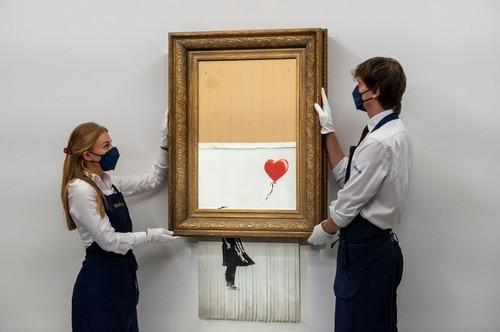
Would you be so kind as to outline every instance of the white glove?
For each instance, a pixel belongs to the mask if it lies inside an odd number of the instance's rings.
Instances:
[[[319,104],[315,103],[314,106],[317,113],[318,113],[319,121],[321,125],[321,134],[327,134],[335,131],[333,123],[333,116],[332,111],[329,105],[325,92],[323,87],[321,90],[323,109]]]
[[[174,239],[178,238],[178,236],[173,236],[173,232],[168,230],[164,228],[151,228],[147,230],[147,238],[148,242],[157,243],[164,243]]]
[[[168,145],[168,107],[166,111],[165,111],[161,126],[161,135],[160,146],[163,147],[167,147]]]
[[[322,245],[327,243],[332,239],[334,235],[329,233],[325,231],[320,223],[315,226],[312,233],[308,239],[307,241],[311,244],[314,245]]]

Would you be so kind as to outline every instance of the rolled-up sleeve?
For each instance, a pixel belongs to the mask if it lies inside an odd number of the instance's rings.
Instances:
[[[158,188],[165,181],[167,174],[167,151],[160,149],[160,152],[155,163],[154,163],[150,172],[141,175],[119,176],[112,176],[112,180],[113,182],[124,196],[130,196]]]
[[[337,199],[332,202],[329,208],[330,217],[339,227],[346,227],[360,211],[365,204],[375,195],[389,172],[391,155],[389,149],[380,142],[372,139],[365,142],[357,148],[354,154],[351,167],[350,179],[345,183],[343,188],[338,192]],[[341,171],[338,171],[339,176]]]

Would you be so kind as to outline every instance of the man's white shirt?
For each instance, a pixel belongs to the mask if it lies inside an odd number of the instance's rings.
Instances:
[[[340,161],[332,171],[336,179],[343,188],[338,192],[337,199],[332,202],[329,208],[330,218],[341,227],[347,227],[358,213],[375,225],[383,229],[393,228],[400,220],[405,207],[409,188],[409,178],[412,160],[412,149],[411,142],[405,127],[400,119],[391,120],[373,132],[373,129],[379,121],[394,111],[386,110],[371,118],[368,123],[369,132],[357,148],[354,153],[351,163],[350,178],[344,185],[344,180],[348,162],[347,157]]]

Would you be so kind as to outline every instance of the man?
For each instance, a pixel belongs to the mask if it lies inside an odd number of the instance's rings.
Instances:
[[[365,111],[370,119],[357,146],[351,147],[349,157],[345,156],[336,137],[332,114],[324,90],[322,90],[323,108],[315,104],[321,125],[321,133],[326,135],[326,143],[329,161],[336,179],[343,187],[329,207],[329,218],[316,225],[308,241],[314,245],[326,244],[339,230],[339,244],[334,290],[336,297],[335,320],[335,332],[375,331],[386,332],[397,332],[396,289],[401,280],[403,263],[401,250],[391,230],[400,220],[407,196],[411,159],[411,143],[405,127],[399,117],[402,96],[406,86],[406,77],[400,64],[395,59],[376,57],[367,60],[356,67],[353,74],[358,84],[353,91],[354,104],[358,110]]]

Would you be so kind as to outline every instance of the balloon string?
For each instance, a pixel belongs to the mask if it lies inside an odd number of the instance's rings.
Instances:
[[[274,184],[275,183],[271,182],[271,190],[268,194],[266,198],[267,201],[269,197],[272,192],[273,192]]]

